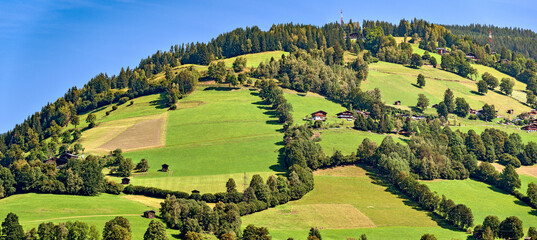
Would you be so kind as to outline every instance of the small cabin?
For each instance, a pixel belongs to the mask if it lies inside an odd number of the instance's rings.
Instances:
[[[355,118],[352,112],[350,111],[343,111],[345,112],[341,112],[337,114],[337,118],[344,119],[345,119],[349,121],[353,121]]]
[[[125,177],[126,178],[122,178],[122,184],[126,184],[124,185],[130,184],[130,179]]]
[[[521,130],[528,131],[537,131],[537,124],[531,124],[526,126],[525,126],[521,128]]]
[[[395,101],[394,105],[401,105],[401,101],[400,100],[396,100],[398,101]]]
[[[473,61],[477,61],[478,60],[475,54],[473,53],[468,53],[467,55],[466,53],[466,58],[468,58]]]
[[[68,151],[67,151],[63,153],[59,155],[61,156],[55,157],[55,156],[48,159],[43,162],[48,163],[50,163],[55,162],[57,167],[59,168],[59,167],[63,166],[68,163],[68,160],[78,158],[78,156]]]
[[[358,33],[352,33],[349,35],[351,40],[357,40],[359,35]]]
[[[513,114],[514,112],[514,110],[512,109],[510,109],[508,110],[507,111],[508,114]]]
[[[164,172],[168,172],[169,165],[167,164],[163,164],[162,167],[161,171]]]
[[[315,112],[311,114],[313,120],[317,121],[318,120],[324,121],[326,120],[327,112],[321,110],[316,112]]]
[[[143,214],[143,215],[145,218],[154,219],[155,217],[155,211],[151,210],[147,210],[149,211],[145,211]]]
[[[432,108],[438,108],[438,104],[434,104],[433,106],[432,104]]]
[[[437,47],[436,49],[438,54],[441,55],[445,54],[449,54],[450,52],[450,51],[444,48]]]
[[[404,130],[400,130],[398,133],[399,135],[408,136],[410,135],[410,132]]]

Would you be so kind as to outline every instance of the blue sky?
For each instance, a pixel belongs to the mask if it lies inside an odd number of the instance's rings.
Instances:
[[[135,67],[141,59],[160,50],[168,50],[171,45],[185,42],[208,41],[219,34],[240,27],[257,25],[265,31],[274,23],[285,23],[289,22],[322,25],[328,22],[339,21],[339,13],[342,8],[346,22],[350,17],[355,21],[366,19],[381,20],[398,23],[401,18],[422,18],[430,22],[446,24],[461,24],[478,23],[527,28],[537,31],[537,3],[528,0],[400,1],[358,1],[292,1],[138,1],[134,0],[106,1],[78,1],[74,0],[52,1],[41,1],[1,0],[0,5],[0,133],[9,130],[46,104],[62,96],[72,86],[82,87],[90,78],[102,72],[112,75],[118,73],[121,67]]]

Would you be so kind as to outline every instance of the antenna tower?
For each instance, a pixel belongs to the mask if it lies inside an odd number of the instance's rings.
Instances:
[[[491,48],[491,52],[493,52],[493,48],[492,37],[491,29],[489,26],[489,43]]]
[[[343,17],[342,9],[341,11],[341,26],[345,25],[344,24]]]

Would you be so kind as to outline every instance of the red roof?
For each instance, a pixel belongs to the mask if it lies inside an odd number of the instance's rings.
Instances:
[[[310,115],[314,116],[317,116],[326,117],[327,112],[321,110],[316,112],[315,112]]]

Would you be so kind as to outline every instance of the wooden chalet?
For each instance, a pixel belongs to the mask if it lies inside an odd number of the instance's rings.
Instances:
[[[450,52],[450,51],[444,48],[437,47],[436,49],[438,54],[441,55],[445,54],[449,54]]]
[[[363,115],[366,119],[368,118],[370,113],[365,111],[356,110],[356,113],[359,114]]]
[[[537,124],[533,123],[531,124],[523,127],[520,129],[526,131],[530,132],[537,131]]]
[[[147,210],[149,211],[144,211],[143,215],[145,218],[154,219],[155,217],[155,211],[151,210]]]
[[[399,133],[397,134],[405,136],[410,136],[411,133],[407,131],[403,130],[401,130],[397,132]]]
[[[344,119],[346,119],[348,121],[353,121],[355,119],[354,114],[350,111],[343,111],[345,112],[341,112],[337,114],[337,118]]]
[[[401,101],[399,100],[398,100],[394,102],[394,105],[401,105]]]
[[[122,178],[122,184],[126,184],[124,185],[130,184],[130,179],[125,177],[126,178]]]
[[[50,163],[55,162],[57,167],[63,166],[63,165],[67,164],[68,160],[78,158],[78,156],[73,154],[70,152],[65,152],[63,153],[57,157],[55,156],[48,159],[43,162],[48,163]]]
[[[536,118],[537,114],[537,110],[533,109],[532,109],[528,112],[527,113],[528,117],[531,118]]]
[[[327,112],[321,110],[316,112],[315,112],[311,114],[312,118],[312,120],[318,121],[316,120],[326,121]]]
[[[419,120],[426,119],[426,117],[425,116],[413,115],[410,117],[414,120]]]
[[[477,110],[473,109],[470,108],[469,110],[469,114],[480,115],[482,111],[482,109]]]
[[[357,33],[352,33],[349,35],[351,40],[357,40],[359,36],[359,34]]]
[[[436,108],[434,109],[438,108],[438,104],[434,104],[433,106],[432,104],[432,108]]]
[[[473,61],[477,61],[478,60],[475,54],[470,52],[471,53],[466,54],[466,58],[468,58]]]
[[[162,167],[161,171],[163,172],[167,172],[168,170],[169,165],[167,164],[163,164]]]
[[[509,114],[513,114],[514,112],[514,110],[512,109],[508,109],[507,112]]]

